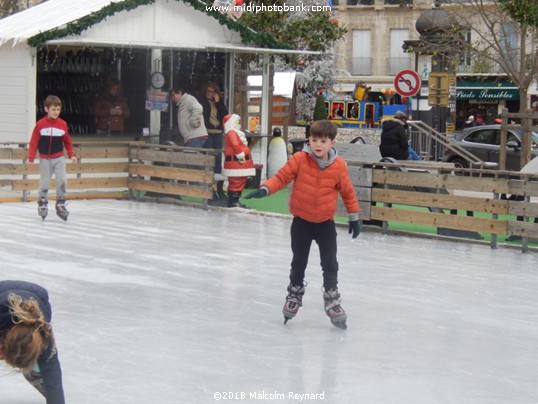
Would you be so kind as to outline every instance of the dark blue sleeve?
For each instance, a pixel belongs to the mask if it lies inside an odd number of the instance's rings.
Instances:
[[[28,282],[15,280],[8,280],[6,281],[0,281],[0,321],[5,320],[6,329],[10,328],[13,324],[9,311],[7,299],[10,293],[14,293],[20,296],[24,299],[33,298],[37,299],[46,321],[50,323],[52,314],[48,293],[46,289],[36,284]],[[65,404],[62,382],[62,378],[61,369],[54,341],[51,341],[45,350],[37,360],[43,380],[46,396],[47,404]]]
[[[62,376],[61,368],[57,352],[55,352],[51,357],[51,352],[55,349],[55,345],[52,341],[43,353],[38,360],[38,363],[43,380],[45,392],[46,392],[46,404],[65,404],[65,401],[63,389]]]

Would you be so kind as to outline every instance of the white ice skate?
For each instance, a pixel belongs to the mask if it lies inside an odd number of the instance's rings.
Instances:
[[[294,285],[290,283],[287,289],[288,293],[285,303],[282,310],[284,317],[284,324],[296,315],[299,309],[302,305],[302,299],[305,292],[305,286]]]
[[[347,319],[347,315],[344,310],[341,306],[340,301],[340,295],[337,288],[327,291],[323,289],[324,307],[325,311],[327,315],[330,319],[332,324],[337,327],[345,330],[347,327],[346,323]]]
[[[44,221],[48,214],[48,201],[45,199],[40,198],[37,200],[38,204],[38,214]]]
[[[66,203],[65,199],[58,199],[56,202],[56,212],[57,214],[62,220],[67,221],[69,214],[68,210],[66,208],[65,201]]]

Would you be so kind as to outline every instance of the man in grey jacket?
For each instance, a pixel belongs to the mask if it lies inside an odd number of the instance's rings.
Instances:
[[[171,101],[178,106],[178,125],[179,131],[183,138],[185,146],[203,148],[208,138],[207,130],[205,126],[203,114],[203,108],[195,97],[187,93],[180,87],[175,86],[170,92]]]

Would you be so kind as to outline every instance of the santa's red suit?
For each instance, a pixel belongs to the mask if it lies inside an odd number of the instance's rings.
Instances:
[[[236,114],[228,114],[223,119],[223,123],[225,135],[224,144],[225,142],[225,154],[222,174],[228,178],[228,207],[234,207],[239,205],[239,199],[247,181],[247,178],[256,174],[250,151],[247,145],[247,140],[244,133],[240,130],[241,124],[241,118]]]

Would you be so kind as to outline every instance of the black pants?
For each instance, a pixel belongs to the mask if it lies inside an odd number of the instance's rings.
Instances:
[[[320,223],[311,223],[295,216],[291,226],[291,244],[293,255],[291,266],[290,280],[292,284],[299,285],[303,285],[303,282],[308,261],[312,241],[315,240],[320,249],[321,268],[322,266],[324,289],[329,290],[337,287],[337,280],[338,264],[336,256],[337,254],[337,236],[335,222],[332,220]]]

